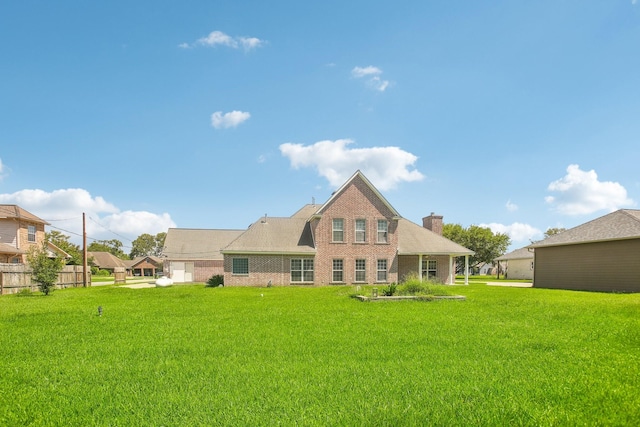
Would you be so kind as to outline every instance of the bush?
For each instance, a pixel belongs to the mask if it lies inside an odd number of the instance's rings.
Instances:
[[[392,283],[386,287],[382,288],[381,292],[383,296],[392,296],[396,293],[397,289],[397,285],[396,283]]]
[[[224,276],[222,275],[213,275],[207,282],[206,288],[207,287],[215,287],[224,286]]]
[[[111,275],[110,271],[101,269],[99,269],[95,275],[98,276],[100,276],[107,277]]]

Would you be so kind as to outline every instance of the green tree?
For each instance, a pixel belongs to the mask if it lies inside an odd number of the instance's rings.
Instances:
[[[504,254],[511,243],[509,236],[503,233],[493,233],[490,228],[472,225],[466,229],[459,224],[445,224],[443,227],[443,236],[475,252],[475,255],[469,257],[469,267],[474,268],[478,266],[482,263],[493,263],[494,259]],[[457,262],[457,271],[461,273],[464,269],[464,262]]]
[[[74,244],[69,241],[70,237],[60,232],[60,231],[55,230],[45,234],[45,237],[47,241],[52,243],[56,246],[64,251],[71,256],[71,259],[67,260],[67,265],[82,265],[83,259],[82,251],[78,245]]]
[[[55,285],[58,280],[58,274],[62,269],[64,265],[64,260],[59,257],[50,257],[48,253],[46,243],[45,243],[40,247],[35,246],[31,248],[27,254],[27,260],[32,272],[32,279],[37,283],[40,291],[47,295],[55,289]]]
[[[549,228],[545,231],[544,236],[545,239],[549,237],[560,233],[566,230],[565,228],[559,227],[552,227],[554,228]]]
[[[128,255],[124,253],[122,249],[123,245],[122,242],[116,239],[112,239],[110,240],[98,240],[93,242],[88,245],[87,250],[93,252],[108,252],[121,259],[129,259]]]
[[[132,259],[139,256],[160,256],[162,253],[166,236],[164,231],[153,236],[147,233],[142,234],[132,242],[132,249],[129,255]]]

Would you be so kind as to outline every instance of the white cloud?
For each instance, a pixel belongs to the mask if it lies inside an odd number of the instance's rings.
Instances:
[[[176,226],[168,213],[156,214],[144,211],[130,211],[121,212],[116,206],[99,196],[94,197],[86,190],[77,188],[55,190],[50,193],[39,189],[26,189],[10,194],[0,194],[0,203],[7,204],[16,204],[50,223],[48,231],[59,229],[64,234],[69,235],[74,243],[80,244],[82,240],[82,213],[86,213],[86,231],[89,239],[98,239],[103,240],[116,239],[120,240],[124,246],[130,247],[131,243],[121,237],[133,240],[143,233],[156,234],[160,232],[166,232],[168,228]]]
[[[226,128],[236,127],[243,122],[250,118],[250,113],[235,110],[224,114],[220,111],[216,112],[211,115],[211,123],[213,127],[217,129]]]
[[[560,213],[568,215],[585,215],[601,210],[613,211],[625,206],[630,206],[636,204],[633,200],[627,197],[627,191],[620,183],[608,181],[600,182],[595,170],[585,171],[581,170],[577,164],[567,166],[567,173],[564,177],[549,184],[548,191],[557,192],[557,196],[546,196],[545,201],[553,206]]]
[[[408,168],[414,165],[418,157],[397,147],[347,148],[354,141],[347,139],[340,139],[335,141],[325,140],[306,146],[302,144],[286,143],[279,146],[281,154],[289,159],[292,167],[296,169],[304,167],[310,167],[316,169],[319,175],[327,179],[332,186],[337,187],[343,184],[359,168],[378,189],[385,190],[394,188],[401,182],[421,181],[424,177],[418,170]]]
[[[184,49],[199,46],[205,46],[209,47],[224,46],[235,49],[242,48],[247,51],[263,46],[266,42],[258,38],[252,37],[235,37],[228,35],[223,32],[215,30],[207,35],[207,36],[200,38],[191,44],[187,43],[182,43],[177,46]]]
[[[6,173],[6,168],[2,162],[2,159],[0,159],[0,181],[2,180]]]
[[[510,212],[514,212],[518,210],[519,209],[518,205],[515,204],[510,201],[512,200],[508,200],[505,206],[506,206],[506,209]]]
[[[377,67],[374,66],[360,67],[357,66],[353,68],[351,72],[353,77],[357,78],[361,78],[366,76],[377,75],[381,74],[382,70]]]
[[[542,231],[528,224],[525,224],[516,222],[510,225],[506,225],[497,223],[483,224],[478,225],[481,227],[486,227],[490,228],[492,232],[507,234],[511,239],[513,243],[529,243],[532,241],[538,240],[542,237],[543,233]]]
[[[367,78],[366,82],[367,86],[375,90],[382,92],[386,90],[390,85],[390,81],[381,79],[380,76],[382,74],[382,70],[379,68],[374,66],[360,67],[357,66],[352,69],[351,73],[352,77],[357,78]]]

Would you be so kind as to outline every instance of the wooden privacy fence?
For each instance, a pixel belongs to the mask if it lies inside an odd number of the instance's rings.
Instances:
[[[12,264],[0,263],[0,295],[16,293],[23,289],[37,290],[37,283],[32,281],[31,271],[26,264]],[[58,280],[56,284],[56,288],[78,287],[83,287],[83,266],[70,266],[64,266],[62,271],[58,275]],[[87,273],[87,285],[90,285],[91,277],[90,270]]]

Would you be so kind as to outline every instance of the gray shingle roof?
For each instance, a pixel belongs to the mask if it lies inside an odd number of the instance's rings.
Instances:
[[[534,253],[528,247],[524,247],[515,250],[499,257],[494,260],[501,261],[521,259],[534,259]]]
[[[88,259],[93,258],[94,264],[100,268],[105,269],[112,269],[116,267],[122,267],[126,268],[127,266],[124,260],[118,258],[112,254],[108,252],[103,252],[97,251],[95,252],[91,251],[87,253]]]
[[[427,229],[401,217],[398,222],[398,255],[424,254],[464,256],[462,255],[473,255],[474,252],[446,238]]]
[[[621,209],[555,235],[549,237],[539,242],[537,242],[529,246],[533,248],[549,246],[569,245],[590,242],[640,238],[640,210],[635,210]]]
[[[254,223],[239,237],[224,248],[223,253],[231,253],[235,252],[248,253],[274,253],[315,254],[315,249],[313,243],[310,226],[305,215],[300,215],[296,214],[292,217],[287,218],[279,217],[264,217]]]
[[[245,230],[196,229],[169,228],[166,236],[163,256],[170,260],[223,260],[221,249],[225,247],[240,236]]]

